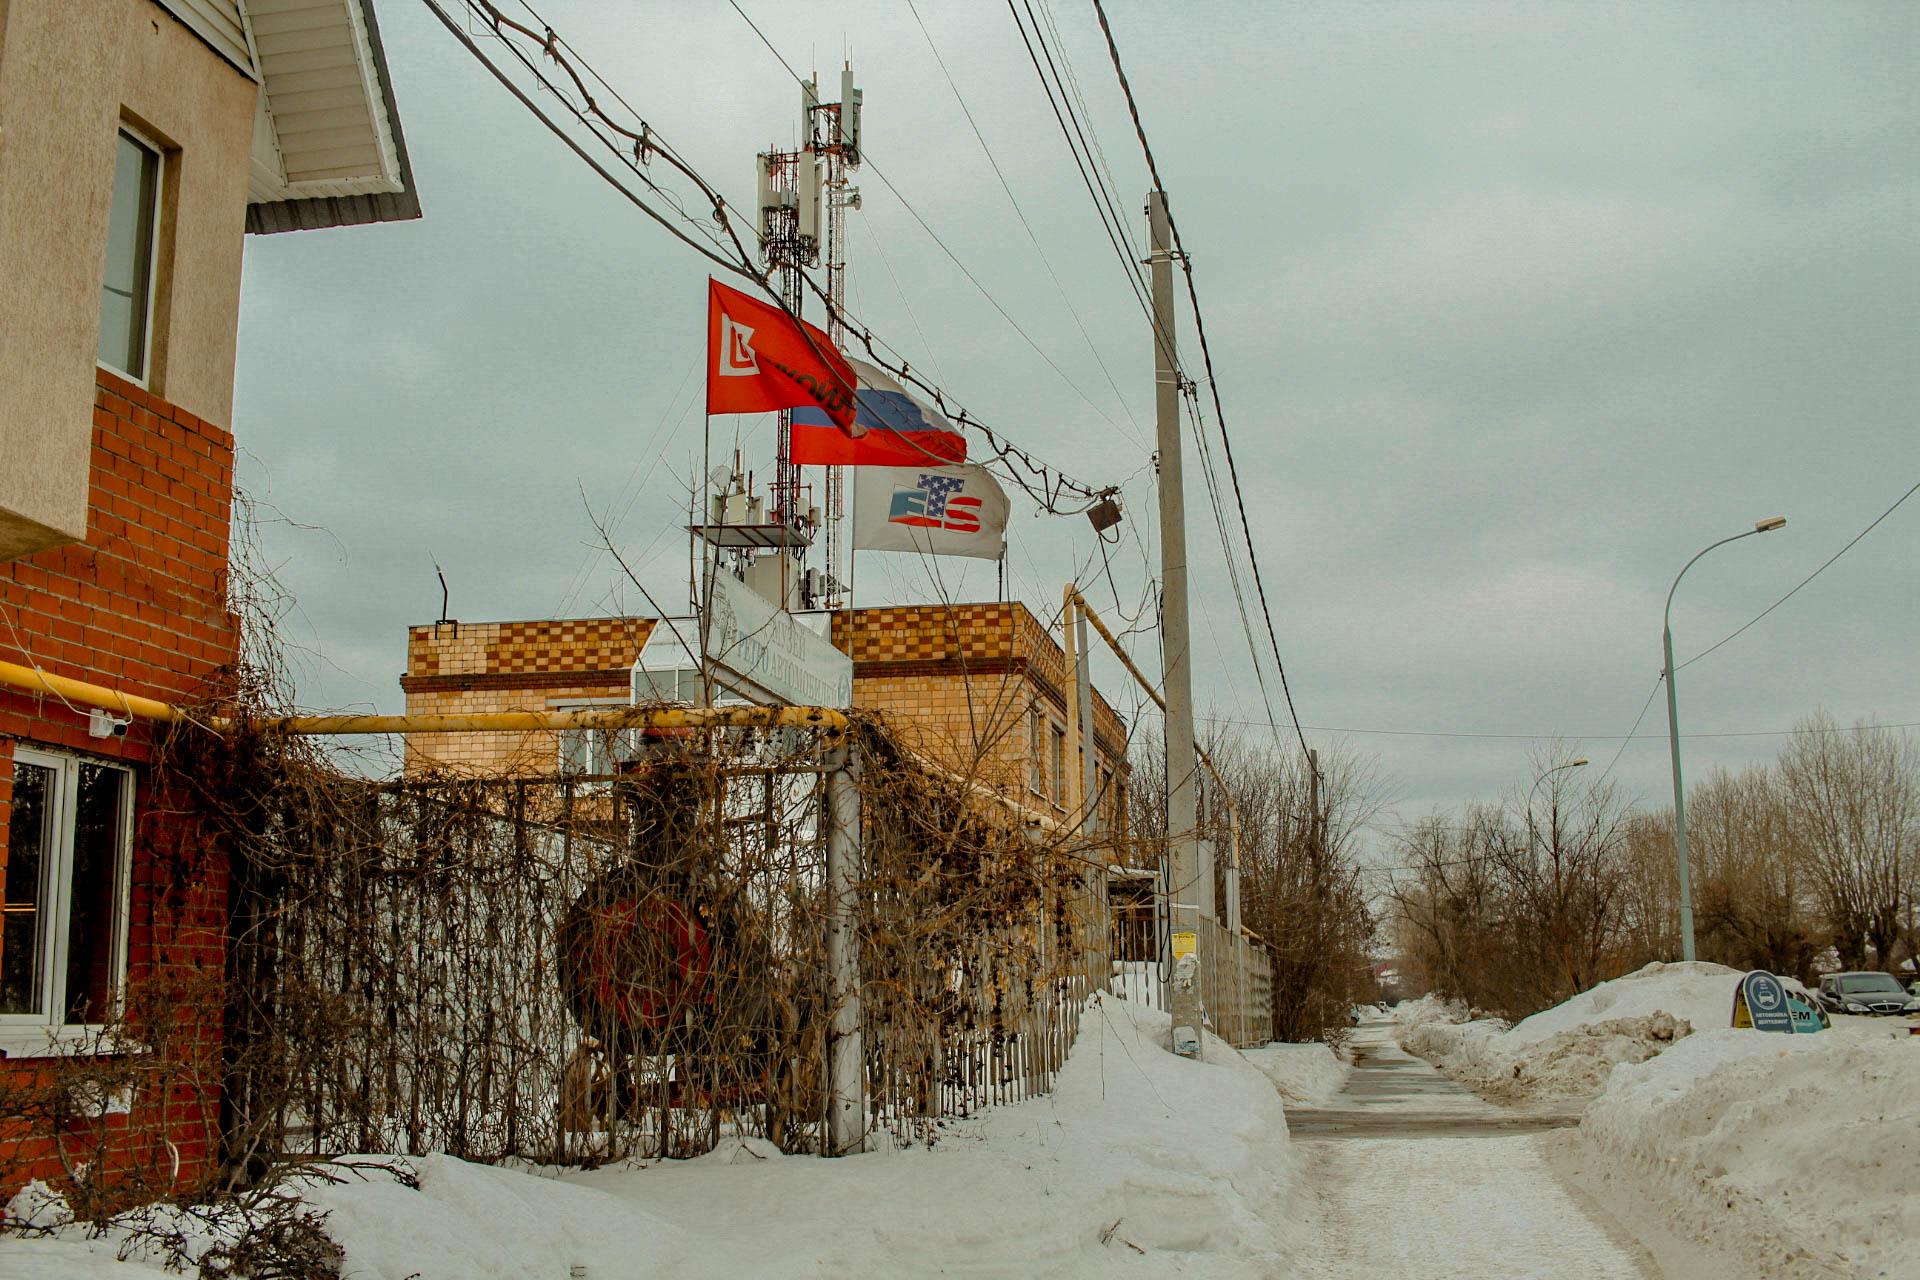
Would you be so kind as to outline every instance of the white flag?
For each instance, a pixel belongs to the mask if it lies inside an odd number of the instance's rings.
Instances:
[[[939,467],[898,467],[868,466],[851,468],[854,489],[853,548],[999,559],[1003,553],[1010,506],[1003,490],[986,469],[975,464]]]

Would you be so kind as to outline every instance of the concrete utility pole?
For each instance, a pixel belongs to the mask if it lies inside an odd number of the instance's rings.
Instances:
[[[827,1106],[827,1155],[843,1155],[863,1150],[866,1114],[859,945],[856,927],[861,856],[861,803],[858,786],[859,763],[851,733],[833,749],[826,781],[827,833],[826,861],[828,982],[830,1009],[826,1062]]]
[[[1188,1057],[1201,1054],[1203,1019],[1201,977],[1206,971],[1199,905],[1210,893],[1213,871],[1198,835],[1197,768],[1192,701],[1183,476],[1180,429],[1180,374],[1176,363],[1171,232],[1163,191],[1148,193],[1149,257],[1155,338],[1156,407],[1162,561],[1162,632],[1167,766],[1168,910],[1173,967],[1167,1003],[1172,1015],[1174,1051]]]

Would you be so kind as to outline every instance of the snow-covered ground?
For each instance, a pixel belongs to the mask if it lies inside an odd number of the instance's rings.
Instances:
[[[1920,1277],[1920,1045],[1904,1020],[1837,1017],[1833,1030],[1814,1035],[1773,1035],[1728,1026],[1738,972],[1711,964],[1658,964],[1597,987],[1509,1028],[1497,1020],[1460,1021],[1460,1011],[1430,998],[1401,1007],[1398,1040],[1487,1098],[1526,1102],[1592,1096],[1580,1119],[1577,1165],[1603,1200],[1661,1207],[1668,1228],[1741,1261],[1747,1275],[1772,1277]]]
[[[1351,1069],[1346,1059],[1325,1044],[1274,1042],[1264,1046],[1242,1050],[1242,1056],[1270,1079],[1287,1105],[1319,1105],[1328,1101],[1344,1087]]]
[[[1749,1257],[1758,1276],[1914,1277],[1920,1269],[1920,1039],[1883,1024],[1804,1036],[1726,1029],[1697,1032],[1648,1062],[1619,1067],[1582,1119],[1582,1141],[1609,1175],[1668,1205],[1681,1227]]]
[[[343,1275],[353,1280],[567,1277],[577,1264],[593,1279],[642,1276],[926,1276],[949,1273],[1065,1277],[1177,1273],[1190,1276],[1284,1276],[1313,1242],[1281,1101],[1269,1077],[1210,1036],[1201,1063],[1167,1053],[1167,1016],[1125,1001],[1106,1000],[1090,1012],[1052,1095],[956,1125],[934,1146],[832,1160],[783,1155],[762,1143],[732,1143],[701,1159],[555,1176],[471,1165],[442,1156],[415,1161],[418,1190],[378,1174],[312,1192],[312,1201],[330,1212],[326,1230],[347,1250]],[[0,1241],[0,1276],[44,1280],[96,1271],[111,1244]],[[102,1277],[141,1274],[107,1264]]]
[[[1601,1089],[1616,1066],[1651,1059],[1696,1028],[1729,1026],[1738,971],[1705,961],[1649,965],[1627,976],[1606,982],[1511,1026],[1495,1018],[1460,1022],[1460,1011],[1430,997],[1404,1005],[1400,1012],[1400,1044],[1486,1096],[1509,1102],[1550,1101],[1589,1097]]]
[[[1390,1024],[1364,1022],[1354,1035],[1356,1061],[1347,1090],[1330,1100],[1330,1112],[1339,1122],[1323,1129],[1301,1112],[1302,1132],[1321,1135],[1298,1143],[1308,1156],[1307,1179],[1315,1194],[1321,1246],[1302,1261],[1298,1274],[1318,1280],[1370,1280],[1374,1277],[1418,1277],[1422,1280],[1494,1280],[1498,1278],[1579,1277],[1583,1280],[1636,1280],[1644,1275],[1634,1250],[1612,1237],[1607,1225],[1589,1216],[1552,1172],[1542,1142],[1549,1134],[1508,1132],[1507,1113],[1398,1049]]]

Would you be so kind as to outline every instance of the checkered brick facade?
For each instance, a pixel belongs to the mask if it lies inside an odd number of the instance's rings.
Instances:
[[[1068,670],[1064,651],[1043,623],[1022,603],[1009,602],[883,606],[833,615],[833,642],[855,660],[855,704],[887,715],[904,740],[950,768],[970,770],[1011,794],[1024,794],[1028,802],[1058,809],[1066,788],[1053,772],[1054,733],[1065,726]],[[1123,720],[1096,690],[1094,716],[1098,765],[1120,779],[1110,798],[1117,799],[1125,785],[1127,732]]]
[[[943,766],[975,776],[1031,804],[1058,809],[1064,787],[1052,772],[1053,732],[1065,726],[1067,666],[1062,649],[1036,615],[1016,601],[967,604],[886,606],[836,613],[832,620],[832,642],[854,659],[854,705],[884,714],[903,741]],[[408,631],[408,672],[402,679],[409,714],[450,714],[543,709],[579,701],[626,702],[631,667],[654,624],[649,618],[608,618],[417,626]],[[407,745],[409,769],[438,768],[484,776],[551,773],[559,754],[556,734],[455,733],[412,736]],[[1095,721],[1099,765],[1122,780],[1109,797],[1117,813],[1126,774],[1126,725],[1096,692]]]
[[[229,695],[239,632],[226,600],[232,490],[233,439],[227,431],[103,369],[96,372],[86,540],[0,563],[0,659],[167,702],[197,704]],[[136,721],[123,738],[90,738],[86,718],[55,697],[0,688],[0,865],[8,854],[15,745],[118,762],[133,767],[135,801],[127,948],[128,983],[195,983],[222,970],[227,880],[224,858],[206,847],[185,798],[155,794],[149,770],[158,731]],[[216,1159],[204,1121],[218,1097],[204,1094],[139,1099],[131,1113],[95,1122],[119,1129],[151,1151],[171,1142],[181,1161],[178,1186],[190,1189]],[[59,1178],[63,1164],[55,1151],[7,1142],[0,1120],[0,1198],[31,1177]],[[28,1055],[0,1063],[0,1073],[18,1079],[47,1067]],[[215,1052],[220,1028],[210,1021],[185,1033]]]
[[[408,714],[450,714],[542,710],[585,702],[626,704],[630,693],[630,672],[655,624],[648,618],[614,617],[479,623],[443,623],[409,628],[407,673],[401,679]],[[551,774],[558,765],[559,735],[550,732],[490,733],[411,735],[406,744],[406,767],[413,771],[433,768],[482,776]]]

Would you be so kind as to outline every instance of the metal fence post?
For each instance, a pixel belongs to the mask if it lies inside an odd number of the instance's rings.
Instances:
[[[837,1155],[864,1150],[866,1115],[859,945],[857,930],[857,888],[861,874],[861,804],[858,785],[859,759],[850,733],[832,750],[826,782],[827,831],[826,854],[827,923],[826,941],[831,1017],[827,1038],[828,1154]]]

